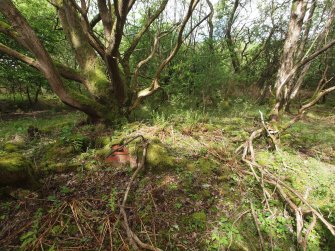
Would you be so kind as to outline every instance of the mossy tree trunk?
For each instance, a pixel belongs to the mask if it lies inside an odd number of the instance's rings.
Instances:
[[[4,44],[0,43],[0,51],[28,64],[43,73],[56,95],[66,104],[87,114],[93,121],[102,120],[113,122],[128,114],[139,105],[144,98],[151,95],[159,89],[159,80],[161,73],[165,67],[175,56],[184,40],[193,31],[191,26],[189,31],[185,32],[186,25],[200,0],[191,0],[185,15],[179,27],[178,40],[161,64],[157,66],[157,70],[149,87],[142,90],[132,88],[131,83],[138,81],[134,79],[135,68],[137,74],[136,79],[140,68],[152,58],[158,50],[159,39],[162,34],[157,34],[151,53],[138,63],[130,63],[132,56],[144,34],[148,31],[150,27],[158,18],[166,7],[168,0],[157,1],[158,5],[148,7],[150,13],[143,25],[133,37],[127,38],[128,48],[120,48],[125,35],[124,31],[128,14],[137,0],[110,1],[104,0],[97,0],[97,8],[93,8],[90,0],[83,0],[79,2],[72,0],[53,0],[49,1],[56,9],[63,31],[72,49],[73,55],[78,66],[76,69],[55,62],[44,46],[42,41],[12,1],[8,0],[0,0],[0,10],[7,22],[0,21],[0,32],[13,39],[26,49],[27,55],[11,48]],[[85,92],[80,92],[68,86],[66,79],[83,85]],[[95,27],[101,21],[104,34],[98,36]],[[206,19],[202,19],[194,28]],[[92,19],[92,12],[96,14]]]

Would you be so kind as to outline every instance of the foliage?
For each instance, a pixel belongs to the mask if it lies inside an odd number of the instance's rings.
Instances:
[[[147,27],[149,20],[164,1],[137,1],[121,23],[115,7],[111,11],[115,31],[120,35],[110,39],[106,38],[106,23],[100,20],[95,26],[84,23],[99,17],[97,1],[65,1],[14,0],[15,5],[26,19],[45,48],[61,84],[51,88],[45,77],[48,64],[43,63],[34,49],[20,42],[7,32],[19,30],[17,25],[4,32],[4,23],[13,22],[4,11],[0,16],[0,52],[3,44],[41,64],[42,69],[37,70],[4,53],[0,54],[0,167],[1,178],[9,163],[15,168],[32,166],[39,183],[37,187],[24,187],[28,190],[20,194],[20,188],[6,187],[0,189],[0,245],[30,250],[36,243],[44,250],[58,250],[75,246],[86,250],[131,249],[120,212],[123,195],[135,170],[131,162],[121,165],[106,162],[106,157],[112,146],[139,134],[149,140],[145,166],[132,182],[125,212],[130,228],[144,242],[170,250],[259,250],[259,237],[248,203],[253,200],[260,230],[265,243],[264,249],[289,250],[296,248],[296,222],[274,186],[266,183],[259,185],[254,177],[248,174],[250,166],[241,161],[241,149],[250,143],[250,135],[260,129],[264,130],[246,154],[254,153],[256,162],[301,194],[306,194],[308,202],[331,223],[335,223],[335,193],[334,96],[330,94],[298,117],[294,116],[309,98],[316,96],[315,89],[323,76],[324,88],[332,86],[334,47],[311,61],[306,74],[300,67],[289,83],[298,83],[299,77],[304,77],[296,96],[287,102],[292,114],[283,110],[276,123],[269,119],[274,107],[278,70],[286,58],[282,56],[289,23],[291,2],[302,1],[270,1],[220,0],[214,7],[214,15],[210,20],[208,1],[201,0],[183,31],[181,23],[190,1],[170,1],[164,11]],[[323,0],[317,2],[313,18],[303,18],[303,24],[298,43],[290,48],[303,50],[289,59],[293,65],[312,54],[334,37],[334,29],[324,32],[325,23],[332,18],[333,1]],[[308,250],[334,250],[335,240],[318,220],[308,239]],[[276,151],[263,127],[281,129],[293,118],[299,120],[285,131],[273,132],[278,141],[278,147]],[[127,145],[130,160],[139,162],[143,149],[133,142]],[[61,2],[73,5],[67,20],[63,20]],[[139,93],[156,81],[161,86],[155,91],[151,85],[145,98],[139,98]],[[304,219],[303,235],[313,220],[308,214]],[[108,45],[118,44],[110,56]],[[88,121],[81,112],[73,112],[73,107],[89,115]],[[289,199],[304,209],[295,196]],[[117,96],[120,85],[125,97]],[[29,134],[29,128],[35,128],[39,133]],[[307,5],[310,13],[314,1],[309,1]],[[85,16],[84,4],[91,3]],[[128,1],[110,1],[122,5]],[[68,22],[72,17],[75,21],[72,27]],[[149,62],[142,61],[152,53]],[[18,138],[22,139],[20,145],[14,140]],[[60,100],[71,106],[66,108]],[[14,185],[24,186],[21,181]],[[161,63],[169,61],[160,69]],[[200,25],[196,23],[206,17]]]
[[[37,239],[37,236],[39,232],[39,229],[41,222],[43,214],[43,209],[41,208],[39,208],[36,212],[34,216],[34,219],[33,224],[31,230],[23,234],[20,238],[21,244],[20,248],[22,249],[26,249],[29,245],[33,244]]]

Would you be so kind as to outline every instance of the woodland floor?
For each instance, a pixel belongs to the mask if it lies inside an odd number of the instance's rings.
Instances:
[[[152,112],[138,122],[131,122],[113,130],[102,125],[83,125],[84,118],[81,114],[62,109],[44,112],[25,112],[16,110],[2,115],[0,122],[0,154],[7,154],[5,147],[7,142],[19,137],[25,142],[13,150],[29,160],[34,170],[39,170],[39,184],[32,186],[6,187],[1,189],[0,214],[0,250],[110,250],[132,250],[122,225],[117,219],[125,190],[134,171],[127,165],[112,166],[104,161],[104,150],[111,144],[139,134],[152,141],[159,140],[167,151],[169,160],[159,159],[159,166],[143,169],[132,185],[125,208],[130,227],[142,241],[165,250],[260,250],[259,237],[250,206],[255,207],[255,212],[265,244],[265,250],[297,250],[295,226],[295,221],[283,203],[274,193],[267,209],[264,204],[262,191],[253,177],[244,175],[241,171],[249,168],[240,162],[240,155],[234,152],[260,124],[260,111],[267,113],[265,106],[257,106],[247,100],[236,100],[228,108],[209,111],[181,110],[173,108]],[[274,151],[265,137],[255,142],[257,160],[302,194],[309,190],[308,201],[335,225],[335,105],[330,102],[318,105],[281,137],[280,150]],[[308,250],[335,250],[335,239],[319,222],[309,236]],[[39,129],[34,138],[28,139],[27,130],[30,125]],[[288,114],[283,120],[289,120]]]

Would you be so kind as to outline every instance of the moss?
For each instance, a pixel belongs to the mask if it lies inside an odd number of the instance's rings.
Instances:
[[[298,154],[280,151],[273,153],[265,151],[257,152],[256,158],[259,164],[266,166],[273,171],[276,171],[286,182],[290,182],[291,186],[302,194],[304,194],[308,188],[312,188],[308,198],[311,204],[320,208],[326,205],[330,205],[332,200],[335,198],[335,188],[334,184],[335,174],[335,170],[334,165],[328,164],[314,158],[302,156]]]
[[[44,155],[44,160],[60,160],[65,157],[67,157],[73,154],[73,148],[70,146],[63,146],[59,143],[55,143],[48,148],[47,149]]]
[[[98,137],[95,141],[95,146],[99,148],[104,147],[111,144],[112,142],[112,138],[109,136],[100,136],[102,137]]]
[[[90,85],[89,87],[91,92],[98,96],[105,96],[107,95],[106,90],[108,90],[110,84],[106,75],[104,71],[101,67],[97,67],[95,68],[91,66],[89,67],[92,69],[88,70],[87,74],[88,80],[89,78]]]
[[[0,186],[7,185],[19,185],[28,181],[31,177],[31,167],[30,162],[25,159],[21,154],[15,153],[8,153],[4,155],[0,155]]]
[[[197,167],[198,166],[200,172],[205,175],[210,175],[212,172],[214,167],[216,167],[216,165],[212,160],[205,158],[200,159],[197,163]]]
[[[64,162],[65,163],[63,163],[45,162],[43,167],[40,171],[48,173],[61,173],[70,172],[76,170],[80,167],[80,164]]]
[[[203,230],[204,230],[206,225],[207,219],[206,213],[202,210],[203,211],[193,213],[191,217],[191,223],[193,228],[197,228]]]
[[[174,166],[174,158],[170,156],[166,148],[160,143],[150,143],[147,150],[146,162],[149,166],[155,170],[159,171],[160,170],[165,170],[166,168],[170,168]]]
[[[110,143],[106,145],[103,148],[96,150],[96,156],[99,158],[103,158],[107,157],[107,155],[111,152],[111,148],[112,144]]]
[[[151,171],[156,172],[160,172],[165,171],[177,166],[177,164],[174,157],[170,155],[170,154],[167,149],[159,140],[155,139],[153,139],[148,146],[147,150],[146,161],[146,167],[150,169]],[[143,152],[142,148],[139,144],[133,143],[129,145],[129,151],[132,156],[137,156],[141,157]]]
[[[72,145],[67,146],[63,146],[61,143],[57,142],[47,147],[46,148],[42,154],[43,154],[43,156],[40,163],[40,169],[35,171],[42,172],[56,172],[56,173],[69,171],[73,170],[79,166],[79,164],[73,163],[71,163],[72,158],[74,155],[75,150]]]
[[[25,144],[25,140],[23,136],[16,134],[14,138],[10,141],[6,142],[3,147],[4,151],[9,152],[14,152],[18,151],[23,148],[24,148]]]
[[[204,211],[199,211],[201,212],[196,212],[192,214],[192,218],[196,221],[204,223],[206,223],[206,219],[207,219],[206,215]]]
[[[51,124],[46,126],[43,130],[44,133],[55,133],[53,132],[58,131],[65,127],[69,126],[71,123],[72,122],[67,122],[67,121],[65,122],[61,122],[57,123],[59,122],[53,123]]]
[[[8,142],[6,143],[5,143],[4,147],[4,151],[11,153],[12,152],[17,152],[20,148],[19,146],[13,143],[9,142]]]
[[[273,157],[270,153],[266,151],[261,151],[263,152],[259,152],[257,156],[257,161],[260,165],[265,166],[266,166],[270,163],[273,164]]]

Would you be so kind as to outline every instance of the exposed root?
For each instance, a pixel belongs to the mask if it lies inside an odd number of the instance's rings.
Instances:
[[[334,226],[327,221],[324,217],[307,202],[307,194],[305,197],[301,195],[294,189],[273,174],[268,170],[263,167],[256,162],[254,149],[253,146],[253,140],[261,136],[265,131],[268,132],[265,125],[264,128],[259,129],[254,131],[249,138],[244,144],[242,156],[242,161],[250,167],[251,171],[243,171],[243,173],[254,176],[259,183],[263,191],[266,203],[268,194],[265,189],[264,182],[271,186],[275,187],[275,190],[289,207],[292,214],[294,214],[296,221],[297,242],[305,251],[307,248],[307,244],[308,236],[314,227],[316,219],[319,219],[329,230],[331,234],[335,236],[335,230]],[[313,221],[310,225],[304,237],[302,232],[304,225],[304,218],[307,214],[311,214],[312,213],[313,217]],[[309,210],[304,210],[296,205],[291,198],[291,195],[285,191],[286,190],[299,199]]]
[[[295,216],[296,222],[297,243],[301,246],[303,250],[307,249],[308,236],[314,227],[317,219],[319,219],[329,230],[335,237],[335,227],[327,221],[324,217],[307,202],[307,193],[305,197],[301,195],[295,190],[273,174],[267,169],[258,164],[255,157],[255,153],[253,145],[253,141],[261,137],[266,132],[267,136],[271,138],[273,144],[276,150],[278,150],[277,140],[274,134],[279,132],[271,132],[264,121],[263,115],[260,111],[262,125],[263,127],[252,132],[249,138],[241,146],[237,148],[236,153],[242,152],[242,162],[248,165],[251,171],[242,170],[243,174],[252,175],[258,181],[263,191],[265,205],[269,208],[268,200],[271,196],[266,190],[264,183],[265,183],[274,187],[274,191],[278,194],[289,207],[291,213]],[[318,97],[300,109],[298,115],[293,118],[288,125],[287,125],[282,129],[285,130],[294,123],[301,118],[305,111],[313,105],[321,97]],[[304,225],[304,217],[308,214],[312,214],[313,220],[308,229],[304,238],[302,232]],[[309,210],[304,210],[296,205],[291,198],[289,193],[290,193],[299,199]],[[288,194],[285,190],[289,192]]]
[[[114,230],[117,225],[120,219],[121,214],[122,215],[123,221],[122,225],[126,232],[131,246],[134,250],[139,250],[139,248],[144,249],[155,251],[160,251],[162,250],[158,248],[148,244],[142,242],[136,234],[130,229],[127,216],[125,209],[126,204],[129,193],[132,185],[139,172],[141,171],[145,164],[146,155],[147,151],[148,144],[149,144],[147,140],[145,140],[143,136],[137,136],[123,144],[123,146],[129,143],[137,138],[141,137],[143,146],[143,155],[140,163],[138,163],[138,167],[137,168],[131,177],[131,178],[128,184],[124,195],[123,200],[120,206],[120,213],[115,224],[114,225]]]

